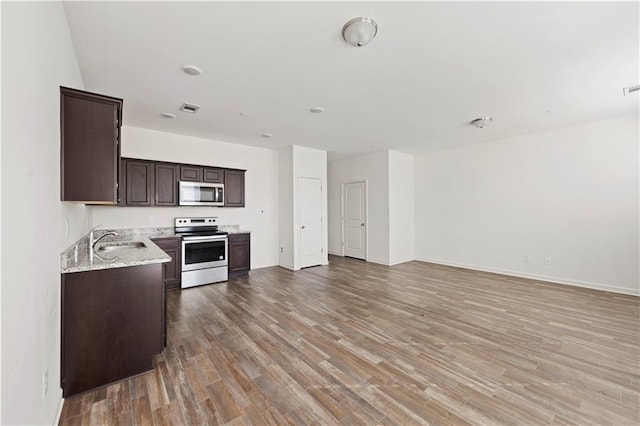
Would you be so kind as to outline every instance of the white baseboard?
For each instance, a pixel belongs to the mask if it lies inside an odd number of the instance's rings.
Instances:
[[[367,257],[365,261],[370,262],[387,266],[390,266],[389,262],[385,260],[375,259],[376,258]]]
[[[612,286],[600,283],[550,276],[527,273],[497,268],[487,267],[476,265],[449,261],[440,259],[422,258],[418,258],[415,260],[431,263],[468,269],[499,274],[531,279],[553,283],[593,289],[635,296],[640,296],[640,289],[631,289],[623,287]]]
[[[400,264],[408,262],[415,260],[412,256],[411,258],[406,258],[394,260],[389,262],[390,267],[391,266]]]
[[[280,263],[282,264],[277,265],[277,266],[293,271],[295,271],[294,267],[290,265],[284,264]]]
[[[391,262],[383,260],[372,258],[366,258],[365,260],[368,262],[379,264],[387,266],[391,266],[415,260],[414,258],[410,258],[395,260]],[[340,253],[333,252],[329,252],[329,254],[336,255],[336,256],[345,257]]]
[[[279,266],[278,264],[272,264],[268,265],[262,265],[254,267],[252,266],[250,270],[251,271],[268,268],[272,267]]]
[[[59,404],[58,405],[57,412],[55,418],[55,423],[54,421],[53,425],[56,426],[60,424],[60,422],[63,406],[65,401],[64,398],[60,398]]]

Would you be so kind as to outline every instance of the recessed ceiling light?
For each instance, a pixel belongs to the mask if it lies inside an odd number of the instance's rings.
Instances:
[[[483,128],[489,125],[493,122],[493,118],[491,117],[482,117],[475,119],[470,122],[473,125],[479,128]]]
[[[315,107],[310,108],[310,112],[315,113],[320,113],[324,112],[324,108],[322,107],[317,106]]]
[[[240,112],[240,114],[239,114],[241,118],[245,118],[249,116],[248,115],[246,112]]]
[[[176,118],[176,115],[172,113],[170,113],[166,112],[161,115],[166,118],[172,118],[170,119]]]
[[[193,65],[184,65],[183,67],[182,65],[182,70],[187,74],[193,76],[197,76],[201,75],[202,71],[201,69]]]
[[[274,135],[270,133],[263,133],[261,136],[264,138],[270,138]]]

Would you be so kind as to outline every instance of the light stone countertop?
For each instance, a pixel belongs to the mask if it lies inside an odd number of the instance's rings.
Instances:
[[[65,274],[69,273],[126,267],[152,264],[170,262],[171,258],[161,249],[148,238],[144,237],[128,238],[128,236],[108,236],[98,242],[96,246],[96,252],[91,255],[88,242],[89,233],[76,243],[70,247],[61,254],[61,273]],[[117,242],[121,243],[131,241],[140,242],[144,244],[145,248],[118,248],[117,250],[107,251],[100,250],[100,248],[111,243]],[[95,233],[99,236],[98,232]]]
[[[97,238],[104,233],[111,231],[115,231],[122,237],[136,238],[145,237],[153,239],[154,238],[179,237],[181,235],[176,235],[174,227],[147,227],[143,228],[134,228],[112,229],[98,229],[94,231]],[[240,229],[239,225],[219,225],[219,231],[226,232],[230,234],[251,233],[251,231]]]
[[[142,228],[124,228],[114,229],[110,228],[106,229],[97,229],[94,231],[96,238],[107,232],[114,231],[118,233],[120,237],[132,239],[141,238],[149,238],[151,239],[156,238],[177,237],[181,237],[175,234],[175,230],[174,227],[146,227]]]
[[[239,225],[222,225],[220,226],[219,227],[219,231],[226,232],[230,234],[242,234],[246,233],[250,234],[251,232],[252,231],[244,230],[239,228]]]
[[[112,231],[118,232],[118,236],[107,236],[96,245],[97,250],[106,243],[113,242],[139,241],[145,244],[146,248],[123,248],[109,252],[98,251],[97,255],[91,256],[89,249],[89,232],[74,244],[61,253],[61,273],[69,273],[143,265],[157,263],[171,262],[171,258],[166,253],[150,240],[151,238],[181,237],[176,235],[173,227],[148,227],[146,228],[99,229],[93,229],[95,239],[106,233]],[[232,234],[252,233],[251,231],[240,229],[239,225],[220,225],[218,230]]]

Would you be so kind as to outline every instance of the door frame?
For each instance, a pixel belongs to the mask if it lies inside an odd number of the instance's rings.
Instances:
[[[365,248],[365,261],[368,261],[369,231],[369,226],[368,203],[369,199],[368,190],[368,179],[359,179],[355,180],[345,181],[341,183],[341,241],[340,254],[343,258],[345,255],[345,237],[346,233],[345,228],[346,228],[345,213],[346,206],[345,205],[345,185],[360,183],[364,183],[365,191],[365,237],[366,241]]]

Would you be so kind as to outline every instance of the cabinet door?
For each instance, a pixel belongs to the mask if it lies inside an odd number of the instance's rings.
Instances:
[[[229,278],[232,278],[240,276],[247,275],[250,269],[250,234],[229,234],[229,252],[228,265]]]
[[[117,204],[118,165],[120,155],[119,140],[122,100],[78,90],[60,87],[61,149],[61,201],[78,201],[87,204]]]
[[[154,163],[150,162],[135,160],[126,160],[126,173],[126,200],[125,204],[128,206],[154,206]]]
[[[203,168],[201,167],[184,166],[180,166],[180,181],[189,181],[202,182],[202,176]]]
[[[153,369],[152,356],[163,351],[163,284],[161,280],[162,269],[159,264],[147,265],[73,273],[62,275],[61,385],[64,397],[88,390]]]
[[[157,163],[155,165],[155,206],[177,206],[177,166],[173,164]]]
[[[245,207],[245,172],[240,170],[225,170],[224,173],[225,190],[224,199],[224,207]]]
[[[165,278],[165,283],[168,289],[179,288],[181,279],[181,262],[180,249],[176,248],[168,249],[163,250],[171,257],[172,261],[164,264]]]
[[[213,168],[203,168],[203,181],[210,183],[224,183],[224,173],[223,169]]]
[[[181,242],[180,238],[175,237],[163,238],[151,239],[157,245],[171,257],[171,262],[163,263],[165,284],[167,289],[179,288],[181,281],[181,264],[182,260],[181,253]]]

